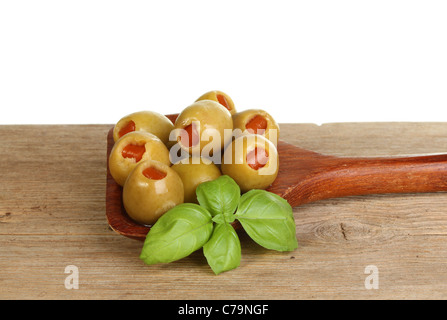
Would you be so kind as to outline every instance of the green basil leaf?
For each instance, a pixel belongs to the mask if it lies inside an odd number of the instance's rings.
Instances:
[[[229,223],[225,223],[223,224],[217,224],[209,241],[203,246],[203,251],[208,263],[216,275],[222,272],[232,270],[240,265],[241,257],[241,248],[239,239],[235,230]]]
[[[249,236],[256,242],[265,248],[280,251],[292,251],[298,247],[296,236],[296,227],[291,206],[286,200],[275,194],[262,190],[251,190],[243,195],[240,199],[238,210],[235,215]]]
[[[202,183],[197,187],[196,192],[197,198],[200,205],[205,208],[214,216],[221,213],[227,215],[233,215],[239,203],[240,195],[240,188],[236,182],[227,175],[223,175],[214,180]]]
[[[196,204],[189,203],[185,203],[176,206],[161,216],[157,222],[152,227],[147,235],[141,252],[140,257],[146,264],[166,263],[181,259],[189,255],[203,246],[209,239],[212,233],[213,228],[212,215],[205,209]]]

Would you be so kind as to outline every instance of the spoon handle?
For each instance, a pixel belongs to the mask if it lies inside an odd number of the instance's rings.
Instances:
[[[297,205],[324,199],[358,195],[400,193],[419,193],[447,191],[447,154],[425,156],[390,158],[350,158],[330,157],[318,160],[319,164],[313,172],[295,186],[289,193],[284,195],[293,205]]]

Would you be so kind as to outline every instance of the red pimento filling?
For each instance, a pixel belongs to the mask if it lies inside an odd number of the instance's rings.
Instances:
[[[122,152],[122,156],[125,158],[134,158],[138,163],[142,158],[142,157],[146,150],[144,145],[141,145],[129,144],[123,148]]]
[[[186,126],[180,135],[180,141],[182,145],[190,147],[197,145],[199,141],[199,136],[196,129],[193,125],[194,124],[189,124],[191,125]]]
[[[263,167],[267,164],[269,158],[268,153],[265,149],[261,148],[255,147],[255,149],[249,152],[247,155],[246,159],[247,163],[252,169],[257,170]]]
[[[230,111],[230,109],[231,109],[227,100],[225,96],[220,94],[217,94],[216,96],[219,103],[224,106],[224,107]]]
[[[131,132],[135,131],[136,127],[134,121],[130,120],[125,126],[120,129],[119,134],[118,132],[119,137],[121,137],[130,132]]]
[[[156,180],[160,180],[166,177],[167,173],[157,169],[157,168],[152,167],[148,167],[142,172],[145,177],[149,179]]]
[[[247,130],[256,134],[259,134],[264,133],[267,128],[267,121],[264,117],[260,115],[257,115],[251,119],[245,126]]]

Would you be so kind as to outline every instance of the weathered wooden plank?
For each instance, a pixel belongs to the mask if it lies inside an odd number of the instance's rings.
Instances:
[[[284,254],[260,248],[241,231],[242,257],[241,267],[215,277],[200,250],[189,257],[167,265],[145,266],[138,257],[142,243],[118,235],[108,228],[105,216],[106,137],[110,125],[65,126],[0,126],[0,149],[3,153],[0,163],[0,280],[0,298],[87,299],[303,299],[378,298],[382,299],[447,298],[447,197],[446,193],[363,196],[326,200],[294,208],[299,249]],[[282,124],[281,138],[296,145],[323,153],[344,156],[390,156],[447,152],[447,123],[370,123],[340,124],[317,126],[309,124]],[[79,269],[79,290],[67,290],[64,285],[66,265],[76,265]],[[379,289],[366,290],[364,268],[369,265],[375,265],[379,271]]]

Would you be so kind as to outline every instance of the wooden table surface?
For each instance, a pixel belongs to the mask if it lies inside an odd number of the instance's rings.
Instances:
[[[186,258],[170,264],[147,266],[139,258],[142,242],[120,236],[108,227],[105,212],[106,162],[106,137],[111,125],[20,125],[16,126],[0,126],[0,271],[0,299],[374,299],[447,299],[447,193],[360,196],[327,200],[294,208],[299,248],[293,252],[281,253],[263,249],[241,231],[242,260],[240,268],[215,276],[200,250]],[[308,124],[281,124],[282,139],[293,144],[322,153],[343,156],[396,156],[447,152],[447,123],[342,123],[319,126]],[[73,274],[64,272],[69,265],[76,266],[79,273],[79,289],[67,289],[64,282]],[[368,289],[364,282],[370,283],[368,266],[375,266],[378,289]]]

